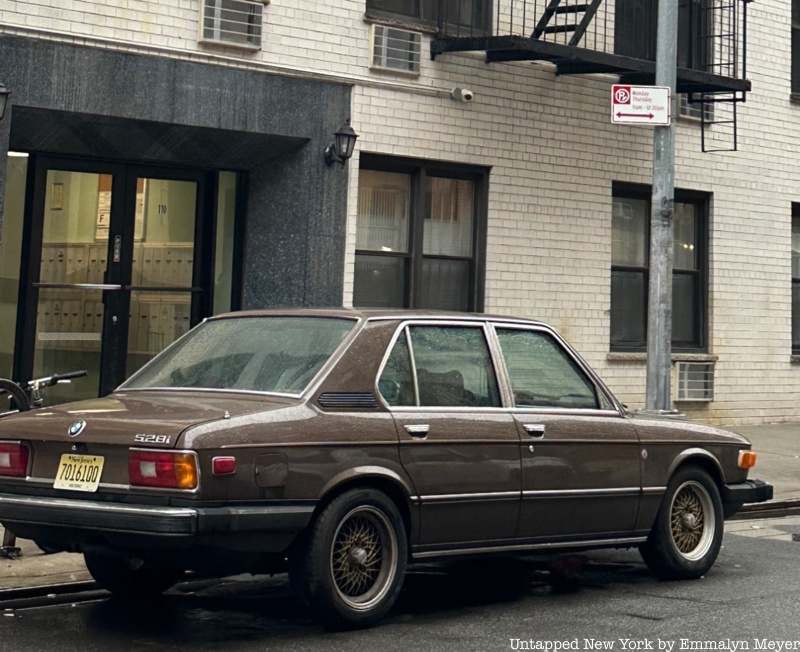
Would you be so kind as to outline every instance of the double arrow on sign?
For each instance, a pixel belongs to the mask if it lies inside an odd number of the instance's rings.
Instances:
[[[643,114],[627,113],[618,112],[616,117],[640,117],[644,118],[653,119],[654,115],[651,113],[647,114]]]

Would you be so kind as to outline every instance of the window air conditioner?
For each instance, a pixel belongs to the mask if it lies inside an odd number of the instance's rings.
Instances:
[[[200,35],[200,42],[257,50],[261,48],[263,10],[266,3],[262,0],[255,1],[249,0],[202,0],[201,5],[202,9]]]
[[[675,366],[676,381],[675,385],[677,393],[675,401],[702,401],[709,402],[714,400],[714,374],[715,364],[711,362],[698,362],[678,361]]]
[[[421,33],[388,26],[376,24],[372,26],[371,63],[370,67],[374,69],[385,70],[413,75],[420,75]]]

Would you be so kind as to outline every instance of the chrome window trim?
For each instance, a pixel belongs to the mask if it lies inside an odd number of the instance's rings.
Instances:
[[[261,396],[275,396],[298,399],[302,398],[302,394],[293,394],[278,392],[273,392],[227,388],[219,388],[181,387],[162,387],[154,386],[145,388],[125,388],[121,387],[113,391],[113,394],[122,394],[130,392],[142,392],[157,391],[202,393],[209,394],[230,393],[242,395]]]
[[[485,318],[460,316],[452,319],[438,317],[427,319],[423,317],[416,317],[404,319],[398,326],[385,352],[374,383],[374,392],[383,406],[390,411],[407,410],[428,411],[432,410],[447,411],[460,411],[471,412],[488,410],[495,413],[506,408],[503,404],[504,400],[499,371],[492,349],[491,336],[488,323]],[[415,359],[410,331],[411,326],[435,326],[473,328],[481,328],[482,330],[494,373],[501,405],[493,407],[433,406],[419,406],[419,393]],[[380,393],[378,384],[393,348],[401,332],[405,332],[409,349],[414,383],[416,406],[392,406],[388,404]],[[397,319],[386,317],[368,319],[367,321],[396,321]]]
[[[508,407],[487,407],[483,406],[471,407],[409,406],[390,406],[390,411],[403,412],[411,411],[420,412],[451,412],[464,413],[483,412],[515,414],[533,414],[559,416],[600,416],[610,418],[617,418],[621,416],[618,412],[610,410],[601,410],[593,411],[587,410],[573,411],[566,408],[545,408],[526,410],[516,409]]]
[[[515,330],[523,330],[547,333],[560,345],[562,349],[584,374],[586,379],[594,388],[597,395],[598,405],[597,411],[609,411],[602,407],[601,395],[605,397],[606,401],[616,408],[615,411],[621,416],[625,416],[621,405],[599,377],[570,344],[554,329],[544,324],[526,324],[506,322],[499,320],[491,320],[496,333],[498,325],[502,328],[509,328]],[[568,408],[562,408],[572,414],[577,412]],[[500,346],[498,334],[498,346]]]
[[[414,386],[414,393],[415,407],[420,405],[418,378],[413,344],[408,326],[405,326],[403,331],[409,353],[409,358]]]

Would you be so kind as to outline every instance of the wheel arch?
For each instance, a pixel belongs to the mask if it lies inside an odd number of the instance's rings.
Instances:
[[[696,466],[707,472],[716,485],[718,490],[721,492],[725,482],[724,475],[720,462],[713,454],[706,450],[701,448],[689,448],[681,452],[673,461],[669,469],[667,477],[667,483],[671,480],[679,469],[692,465]]]
[[[409,550],[412,537],[412,530],[417,531],[417,519],[413,509],[412,492],[408,483],[397,473],[384,467],[374,466],[352,468],[334,477],[326,484],[321,493],[321,497],[315,509],[312,520],[335,498],[352,489],[367,488],[375,489],[384,493],[395,503],[402,517],[406,530],[406,537],[409,543]]]

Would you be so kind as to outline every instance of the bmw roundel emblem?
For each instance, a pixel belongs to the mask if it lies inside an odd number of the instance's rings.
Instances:
[[[75,437],[79,435],[83,431],[87,424],[83,419],[74,423],[69,427],[68,431],[69,437]]]

